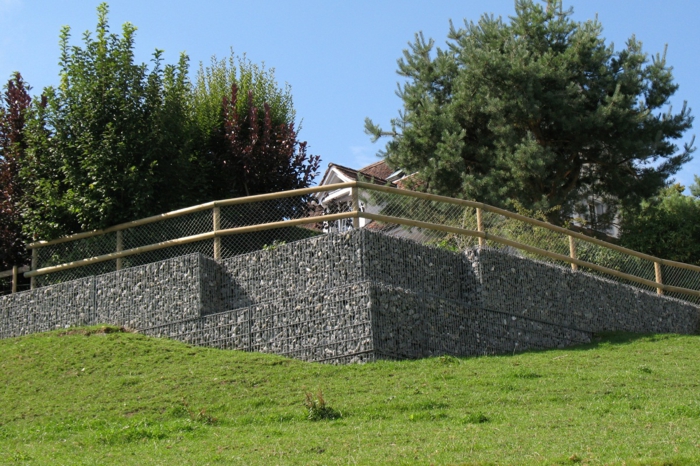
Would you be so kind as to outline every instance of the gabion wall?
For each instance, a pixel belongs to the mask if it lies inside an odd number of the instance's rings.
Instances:
[[[427,294],[418,293],[398,288],[377,285],[372,288],[372,304],[375,354],[379,358],[398,359],[426,357],[446,354],[460,356],[508,353],[533,349],[559,348],[589,341],[592,333],[555,324],[515,316],[511,314],[464,305],[454,301]]]
[[[686,302],[663,297],[593,276],[484,247],[459,254],[363,230],[349,233],[325,235],[219,261],[196,254],[0,297],[0,337],[10,337],[68,326],[105,323],[128,326],[149,335],[172,338],[196,345],[274,353],[311,361],[342,363],[448,355],[478,355],[557,347],[590,341],[593,332],[613,331],[694,333],[698,328],[698,308]]]
[[[105,323],[125,326],[136,329],[150,327],[188,318],[200,318],[220,305],[220,292],[216,280],[219,268],[215,261],[198,254],[194,254],[92,277],[88,277],[15,294],[0,296],[0,337],[17,336],[71,326],[100,324]]]
[[[94,322],[95,292],[94,277],[59,284],[33,290],[0,296],[0,337],[5,338],[52,330],[66,326],[90,325]]]
[[[471,262],[476,265],[476,271],[482,286],[480,307],[510,313],[517,316],[536,319],[585,330],[590,332],[621,331],[644,333],[696,333],[698,329],[698,308],[688,302],[660,296],[655,293],[563,267],[519,257],[496,250],[485,248],[469,252]]]
[[[370,315],[369,284],[365,282],[326,290],[305,296],[277,299],[247,307],[141,330],[145,334],[176,339],[195,345],[273,353],[310,361],[359,362],[373,359]]]

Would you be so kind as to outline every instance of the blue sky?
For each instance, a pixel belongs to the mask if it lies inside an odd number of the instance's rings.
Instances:
[[[485,12],[506,18],[514,13],[514,0],[401,0],[308,0],[304,1],[262,0],[253,1],[111,0],[110,4],[110,25],[116,33],[127,20],[137,26],[136,49],[137,61],[149,61],[154,48],[164,49],[166,63],[175,63],[180,52],[186,52],[191,60],[191,69],[195,71],[200,61],[207,63],[212,55],[227,57],[231,48],[238,54],[245,54],[253,61],[275,68],[278,83],[290,83],[298,118],[303,121],[300,138],[309,142],[311,154],[321,154],[323,171],[329,162],[358,167],[374,162],[383,143],[372,144],[363,130],[364,117],[386,125],[402,106],[394,93],[397,81],[396,62],[418,30],[444,45],[450,19],[460,25],[464,19],[476,21]],[[688,0],[606,0],[565,1],[565,7],[574,7],[574,19],[583,21],[598,16],[606,39],[620,49],[631,35],[635,34],[650,55],[662,52],[668,43],[667,62],[674,67],[674,77],[680,88],[670,104],[678,111],[686,100],[696,115],[700,110],[700,81],[698,58],[700,2]],[[0,79],[4,83],[13,71],[20,71],[36,92],[58,81],[58,35],[62,25],[71,25],[74,45],[80,44],[82,33],[95,27],[98,1],[0,0]],[[675,178],[687,186],[700,171],[700,153]],[[695,133],[694,129],[687,133],[686,141]]]

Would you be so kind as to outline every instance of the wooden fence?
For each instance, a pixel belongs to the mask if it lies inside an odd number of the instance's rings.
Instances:
[[[700,296],[700,290],[663,283],[661,266],[670,267],[700,274],[700,267],[693,265],[662,259],[625,248],[570,230],[482,203],[405,190],[358,181],[211,202],[114,226],[106,229],[75,234],[50,241],[37,241],[27,245],[32,251],[32,262],[30,270],[20,269],[0,273],[0,277],[14,276],[12,292],[16,291],[16,279],[18,272],[31,279],[31,287],[35,288],[35,277],[107,261],[115,260],[117,270],[123,267],[123,258],[178,245],[209,240],[213,242],[213,254],[215,259],[221,259],[221,238],[228,236],[281,228],[306,225],[313,223],[352,219],[354,228],[359,228],[361,219],[477,238],[480,247],[493,242],[557,261],[568,263],[574,271],[584,267],[600,273],[656,289],[658,293],[671,292],[693,297],[695,302]],[[326,193],[341,190],[351,190],[350,211],[285,219],[277,221],[230,228],[221,228],[221,207]],[[476,229],[472,229],[426,221],[406,215],[387,215],[368,212],[361,208],[359,191],[396,196],[400,198],[475,209],[476,217]],[[122,234],[125,230],[149,224],[153,224],[177,217],[209,210],[213,213],[210,231],[128,249],[123,248]],[[483,220],[485,213],[497,214],[506,218],[563,235],[568,237],[568,255],[555,252],[490,233]],[[39,267],[37,254],[40,249],[54,245],[82,240],[112,233],[117,233],[113,252],[43,267]],[[577,246],[583,242],[631,257],[653,262],[655,275],[654,280],[580,259],[577,255]]]

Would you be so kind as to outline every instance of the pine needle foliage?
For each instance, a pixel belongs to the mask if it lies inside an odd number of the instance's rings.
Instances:
[[[685,104],[677,114],[667,105],[677,88],[664,53],[649,57],[642,49],[642,43],[633,35],[619,52],[604,41],[602,25],[596,20],[577,22],[571,19],[573,9],[564,10],[561,0],[552,0],[544,4],[530,0],[516,0],[515,15],[506,20],[485,14],[478,22],[465,21],[463,27],[450,26],[446,48],[435,48],[435,42],[419,33],[398,62],[398,73],[403,79],[398,91],[404,107],[387,132],[367,118],[365,131],[375,139],[385,136],[390,138],[383,153],[390,166],[418,173],[419,188],[443,195],[474,199],[509,209],[515,199],[526,209],[546,211],[559,204],[563,209],[551,211],[550,221],[560,224],[580,211],[585,216],[587,203],[595,199],[614,207],[654,195],[691,158],[692,142],[679,150],[675,143],[691,126],[693,118]]]

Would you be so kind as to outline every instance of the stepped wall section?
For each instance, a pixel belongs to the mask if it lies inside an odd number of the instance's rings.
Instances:
[[[274,353],[310,361],[341,363],[425,357],[446,354],[459,356],[504,353],[533,349],[544,349],[588,342],[593,333],[607,331],[697,333],[700,318],[697,306],[601,278],[525,258],[499,250],[480,248],[460,254],[365,230],[348,233],[324,235],[219,261],[196,254],[0,297],[0,337],[4,338],[78,325],[110,324],[129,327],[149,335],[172,338],[196,345]]]

